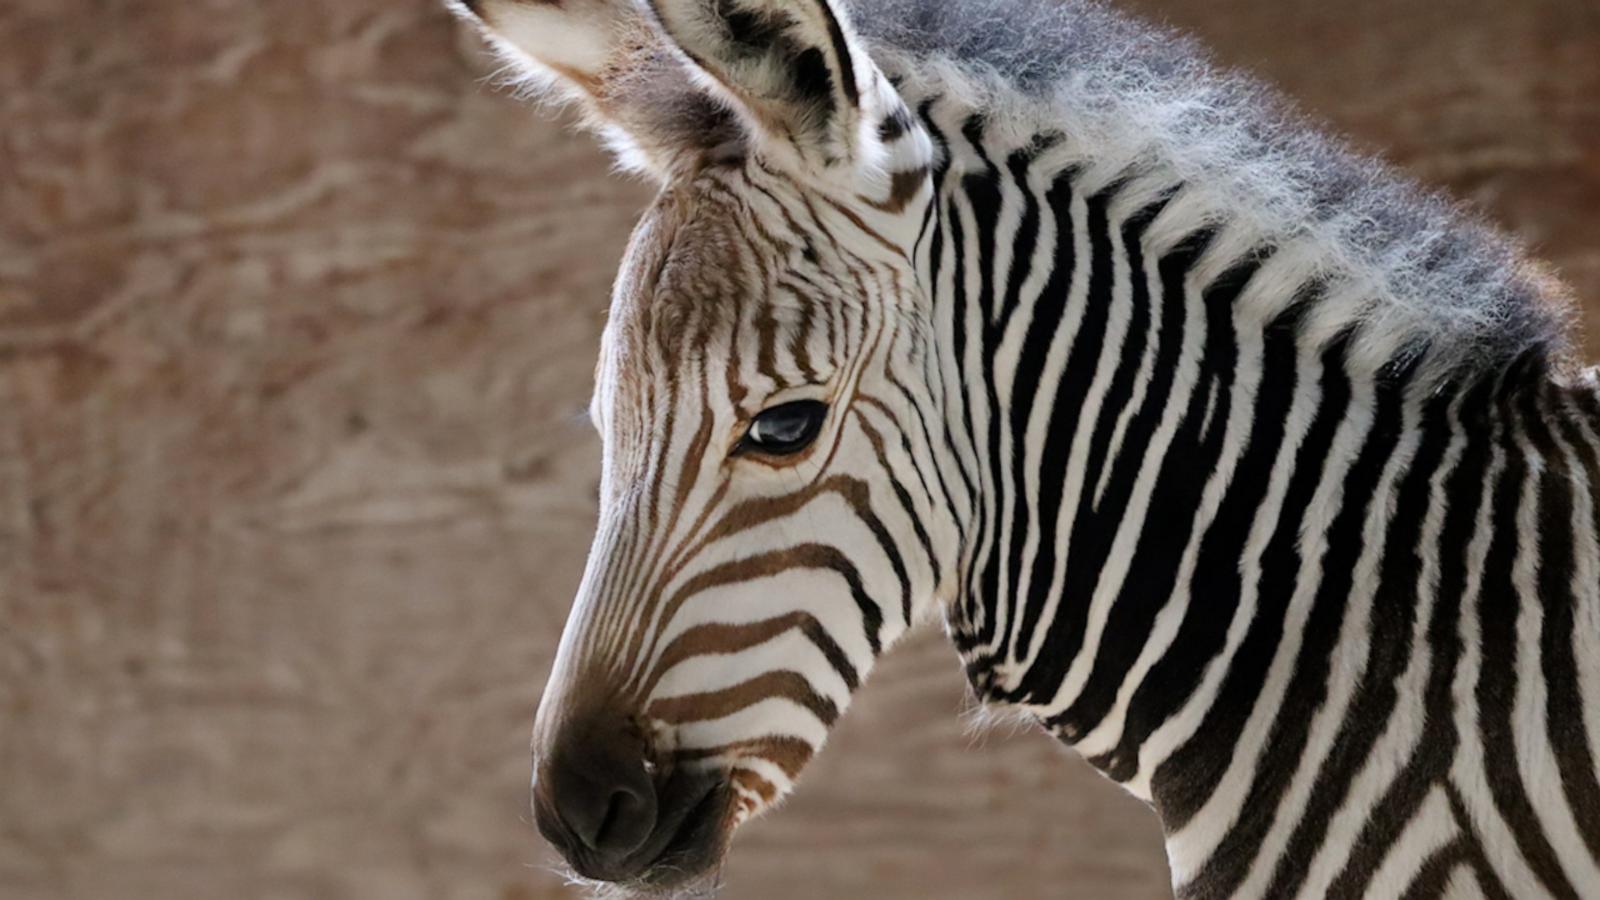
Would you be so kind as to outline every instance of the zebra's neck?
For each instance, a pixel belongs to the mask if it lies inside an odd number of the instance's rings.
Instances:
[[[949,593],[947,624],[981,698],[1023,708],[1161,814],[1177,893],[1182,897],[1415,895],[1574,896],[1600,880],[1600,703],[1600,410],[1594,377],[1563,387],[1563,297],[1511,243],[1303,126],[1255,82],[1214,71],[1190,45],[1082,0],[854,0],[875,58],[939,145],[934,193],[914,252],[935,333],[928,375],[948,428],[938,463],[963,551],[958,584]]]
[[[962,485],[963,581],[948,622],[976,691],[987,701],[1021,707],[1161,813],[1177,882],[1196,896],[1226,896],[1252,878],[1286,896],[1317,875],[1250,862],[1319,847],[1338,808],[1377,783],[1362,765],[1380,752],[1419,786],[1393,803],[1447,805],[1457,819],[1490,801],[1456,789],[1459,745],[1476,746],[1479,766],[1500,751],[1491,735],[1460,736],[1451,691],[1514,689],[1530,637],[1513,624],[1533,611],[1557,609],[1566,648],[1574,647],[1573,616],[1596,616],[1595,392],[1556,386],[1543,343],[1486,355],[1472,329],[1382,332],[1353,282],[1330,279],[1318,247],[1218,211],[1212,191],[1187,185],[1169,169],[1109,167],[1059,131],[1026,132],[926,96],[920,111],[943,150],[934,203],[916,258],[935,305],[938,382],[947,418],[946,481]],[[1273,816],[1290,797],[1321,811],[1322,824],[1273,830]],[[1515,537],[1545,528],[1545,556]],[[1575,686],[1559,700],[1582,720]]]

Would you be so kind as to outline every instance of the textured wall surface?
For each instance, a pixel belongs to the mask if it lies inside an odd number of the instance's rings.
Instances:
[[[30,898],[419,898],[505,900],[566,896],[525,816],[528,724],[587,545],[597,464],[596,439],[580,421],[609,277],[647,189],[610,177],[591,143],[485,85],[476,47],[431,0],[6,0],[0,7],[0,897]],[[1600,13],[1594,0],[1139,0],[1139,8],[1202,34],[1226,61],[1255,67],[1365,146],[1474,202],[1539,248],[1600,314]],[[729,869],[729,897],[1158,897],[1166,887],[1157,826],[1146,810],[1038,735],[967,737],[957,665],[936,634],[923,634],[882,667],[788,807],[742,832]]]

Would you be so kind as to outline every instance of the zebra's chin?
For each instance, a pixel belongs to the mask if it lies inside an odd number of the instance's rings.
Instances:
[[[619,883],[608,882],[585,878],[570,869],[563,869],[562,873],[570,886],[581,890],[594,900],[713,900],[721,889],[720,869],[671,886],[649,884]]]
[[[707,868],[697,871],[689,867],[665,861],[638,878],[622,882],[608,881],[583,876],[569,865],[556,868],[570,887],[578,888],[594,900],[711,900],[719,894],[722,886],[721,854]]]
[[[634,879],[619,882],[586,877],[570,865],[556,866],[552,869],[563,878],[568,886],[579,890],[593,900],[713,900],[722,889],[721,863],[720,856],[708,868],[692,874],[687,868],[681,870],[668,862]]]

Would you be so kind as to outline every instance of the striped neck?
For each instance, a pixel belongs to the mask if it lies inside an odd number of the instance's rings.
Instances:
[[[1514,692],[1540,639],[1515,625],[1530,613],[1556,618],[1554,666],[1571,674],[1584,652],[1600,659],[1600,635],[1574,636],[1573,623],[1600,614],[1596,593],[1596,402],[1593,384],[1561,387],[1543,346],[1472,369],[1441,335],[1434,343],[1374,338],[1356,325],[1360,309],[1305,265],[1302,251],[1212,213],[1189,186],[1158,170],[1125,175],[1098,166],[1058,133],[1021,134],[933,100],[919,107],[945,158],[916,260],[933,300],[949,481],[964,485],[962,584],[947,623],[981,699],[1023,709],[1161,814],[1181,896],[1290,895],[1369,886],[1377,865],[1298,866],[1324,846],[1341,810],[1394,806],[1402,823],[1431,809],[1446,836],[1457,820],[1537,803],[1536,786],[1464,794],[1457,779],[1496,780],[1496,766],[1515,766],[1508,704],[1460,715],[1452,695],[1464,684],[1490,698]],[[1564,884],[1558,847],[1527,847],[1535,884]],[[1583,718],[1575,677],[1548,687],[1550,709]],[[1558,758],[1589,759],[1587,745],[1553,749]],[[1287,803],[1306,811],[1295,826],[1277,820]],[[1516,540],[1539,527],[1541,547]],[[1395,770],[1374,778],[1371,758]],[[1483,852],[1472,835],[1459,852]],[[1593,785],[1592,767],[1573,777]]]

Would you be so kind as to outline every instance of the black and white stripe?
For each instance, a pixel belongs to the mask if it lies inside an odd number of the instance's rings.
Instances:
[[[831,0],[459,0],[509,57],[561,86],[622,147],[624,160],[663,183],[622,267],[598,373],[594,418],[606,443],[599,532],[535,730],[538,823],[584,875],[657,889],[714,872],[732,830],[790,790],[878,656],[925,611],[940,611],[980,698],[1024,711],[1161,814],[1177,893],[1183,897],[1600,896],[1600,385],[1564,368],[1558,293],[1508,242],[1296,123],[1253,81],[1212,71],[1188,44],[1078,0],[859,0],[854,16]]]
[[[1550,345],[1535,343],[1510,356],[1455,354],[1448,330],[1388,341],[1389,355],[1373,359],[1373,323],[1337,280],[1300,262],[1294,244],[1206,210],[1197,189],[1158,166],[1108,170],[1057,132],[1018,134],[954,99],[901,86],[942,149],[931,220],[916,258],[934,298],[940,343],[948,347],[946,481],[971,486],[962,592],[949,626],[982,699],[1026,709],[1108,775],[1153,804],[1164,820],[1179,896],[1568,896],[1600,893],[1600,809],[1593,686],[1600,675],[1600,555],[1596,548],[1595,386],[1564,381]]]

